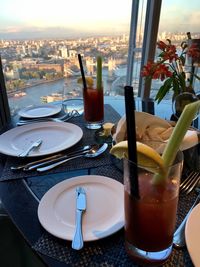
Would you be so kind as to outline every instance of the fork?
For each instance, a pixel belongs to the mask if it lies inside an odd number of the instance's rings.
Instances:
[[[187,177],[180,185],[180,192],[185,192],[183,193],[189,194],[196,186],[200,180],[200,174],[199,172],[191,171]]]
[[[31,151],[37,148],[42,144],[42,141],[43,140],[39,139],[37,140],[30,145],[29,146],[29,147],[18,155],[18,157],[27,157]]]

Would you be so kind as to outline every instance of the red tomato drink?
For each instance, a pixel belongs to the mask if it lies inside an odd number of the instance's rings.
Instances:
[[[138,200],[133,198],[125,191],[125,211],[127,224],[126,225],[126,239],[133,243],[139,248],[146,251],[157,251],[165,249],[170,246],[172,242],[176,219],[177,204],[178,198],[178,194],[179,193],[175,194],[175,188],[172,183],[167,190],[161,187],[157,186],[154,193],[150,184],[144,183],[140,180],[142,199]],[[148,179],[146,176],[144,179]]]
[[[94,88],[88,88],[83,92],[84,104],[84,116],[86,123],[86,127],[90,128],[91,129],[96,129],[100,128],[103,122],[104,116],[104,109],[103,92],[103,88],[102,90],[98,90]]]
[[[179,190],[179,182],[181,170],[181,164],[177,164],[172,167],[168,176],[165,181],[159,184],[154,184],[152,181],[155,174],[143,169],[139,169],[138,176],[138,187],[139,197],[130,194],[130,176],[128,176],[126,170],[124,175],[125,193],[125,244],[128,255],[132,258],[134,262],[142,266],[159,266],[165,262],[170,255],[172,250],[173,236],[175,228],[177,207]],[[124,169],[128,169],[126,165]]]

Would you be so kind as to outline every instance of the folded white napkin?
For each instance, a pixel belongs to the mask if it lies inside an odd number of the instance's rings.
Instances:
[[[136,131],[136,135],[137,141],[148,140],[162,141],[167,142],[174,128],[169,122],[157,116],[148,113],[135,111]],[[198,144],[198,132],[194,129],[191,130],[188,130],[183,140],[180,148],[181,150],[185,150],[194,146]],[[117,125],[115,134],[113,136],[114,141],[117,143],[119,142],[127,139],[126,118],[124,115],[119,121]]]

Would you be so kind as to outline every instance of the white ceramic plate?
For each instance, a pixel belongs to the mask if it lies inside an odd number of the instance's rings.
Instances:
[[[91,241],[101,239],[114,233],[124,226],[124,196],[123,185],[113,179],[104,176],[90,175],[85,175],[72,178],[59,183],[50,189],[43,197],[40,202],[38,209],[38,217],[41,224],[48,232],[57,237],[67,240],[72,240],[74,235],[75,229],[76,194],[76,187],[80,186],[84,188],[86,192],[87,209],[83,214],[82,226],[83,232],[83,237],[84,241]]]
[[[187,221],[185,231],[186,244],[192,261],[194,265],[194,266],[199,267],[200,265],[200,204],[198,204],[192,211]]]
[[[7,155],[14,156],[18,156],[22,152],[28,148],[33,142],[39,139],[42,139],[42,143],[39,148],[32,151],[29,155],[29,157],[40,156],[46,155],[67,149],[75,144],[82,138],[83,134],[81,128],[73,124],[64,122],[42,122],[38,123],[29,124],[11,129],[1,135],[0,136],[0,152]]]
[[[44,104],[42,105],[34,106],[30,106],[23,109],[18,112],[18,115],[22,117],[29,118],[38,118],[51,116],[56,114],[60,112],[61,110],[61,106],[56,105]]]

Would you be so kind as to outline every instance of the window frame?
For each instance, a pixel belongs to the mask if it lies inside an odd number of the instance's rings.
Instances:
[[[161,10],[162,0],[147,0],[146,16],[145,21],[144,37],[142,49],[142,52],[141,67],[147,64],[148,61],[154,61],[155,54],[156,50],[156,46],[158,33],[160,18],[160,14]],[[138,96],[143,100],[149,99],[151,88],[151,80],[147,81],[140,75],[139,80]]]
[[[0,57],[0,130],[7,126],[11,119],[10,111],[7,94],[6,89],[4,76],[3,72],[3,68],[1,59],[1,55]]]

